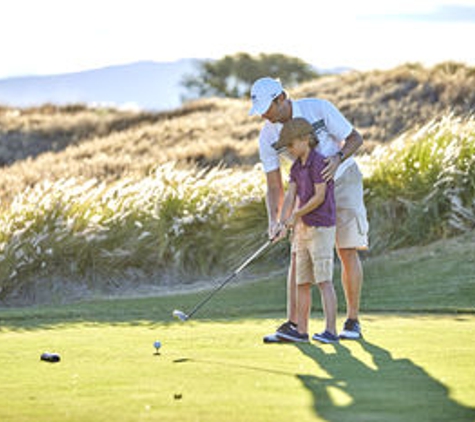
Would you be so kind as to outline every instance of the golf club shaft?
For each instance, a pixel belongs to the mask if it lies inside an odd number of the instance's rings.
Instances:
[[[242,263],[240,267],[237,268],[234,272],[235,275],[239,274],[242,270],[246,267],[255,259],[272,243],[271,240],[269,240],[264,244],[253,254],[249,257]]]
[[[193,309],[188,315],[188,320],[202,307],[220,290],[236,276],[246,267],[254,260],[266,249],[271,245],[272,241],[270,240],[263,245],[255,252],[249,257],[231,274],[220,284],[203,300],[196,305]]]

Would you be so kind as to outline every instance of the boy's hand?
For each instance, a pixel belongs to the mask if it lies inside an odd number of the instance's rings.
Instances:
[[[296,218],[295,213],[293,213],[286,222],[285,225],[287,228],[292,229],[293,229],[296,223],[297,219],[297,216]]]

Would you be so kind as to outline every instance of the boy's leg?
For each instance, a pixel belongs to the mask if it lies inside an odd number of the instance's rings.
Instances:
[[[326,281],[318,283],[321,296],[322,303],[325,316],[325,329],[323,332],[314,334],[311,338],[322,343],[338,343],[339,337],[336,332],[337,301],[335,292],[332,281]]]
[[[336,332],[337,300],[332,281],[333,277],[333,265],[335,234],[335,226],[331,227],[319,227],[315,228],[314,239],[312,251],[314,278],[319,288],[325,319],[326,329],[321,333],[313,334],[313,339],[324,343],[334,343],[339,341]]]
[[[288,320],[280,325],[275,332],[265,335],[263,338],[264,343],[278,343],[283,341],[278,334],[287,332],[296,329],[297,321],[297,295],[296,272],[296,256],[295,252],[292,252],[290,262],[287,279],[287,314]]]
[[[308,342],[308,322],[311,305],[311,286],[313,282],[313,269],[311,257],[308,250],[308,241],[305,236],[299,236],[299,247],[292,253],[293,271],[290,272],[293,283],[293,287],[295,294],[293,304],[289,304],[295,314],[297,326],[284,331],[280,330],[276,333],[278,337],[286,341],[295,342]],[[294,316],[290,312],[289,317]]]
[[[297,327],[289,327],[283,331],[279,329],[276,333],[276,336],[283,341],[292,342],[308,342],[309,338],[308,333],[308,322],[311,306],[311,289],[312,283],[308,282],[306,283],[298,283],[297,286],[296,308],[297,312],[297,320],[298,324]],[[300,272],[297,277],[297,281],[299,280]]]
[[[337,301],[336,294],[334,288],[333,283],[329,281],[319,282],[318,285],[320,292],[323,309],[325,317],[325,331],[327,331],[336,336],[336,328],[337,306]]]

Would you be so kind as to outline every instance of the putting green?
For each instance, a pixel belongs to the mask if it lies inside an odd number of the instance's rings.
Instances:
[[[0,331],[0,383],[2,387],[0,417],[1,422],[132,421],[276,421],[383,422],[475,421],[475,315],[368,315],[362,317],[365,340],[357,342],[342,342],[338,345],[264,345],[261,338],[280,322],[276,319],[232,320],[121,324],[62,324],[28,330],[14,329]],[[45,351],[58,352],[62,359],[60,363],[40,362],[40,354]],[[316,332],[322,328],[322,322],[314,318],[310,328]],[[163,344],[158,356],[153,344],[158,339]]]

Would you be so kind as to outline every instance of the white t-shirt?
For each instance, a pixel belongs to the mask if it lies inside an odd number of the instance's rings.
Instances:
[[[336,154],[341,149],[343,141],[349,136],[354,128],[332,103],[326,100],[306,98],[298,100],[292,100],[292,118],[301,117],[309,121],[315,129],[315,134],[319,141],[317,149],[320,153],[326,157]],[[280,162],[279,155],[272,145],[278,141],[280,131],[283,125],[280,123],[272,123],[266,120],[259,137],[259,153],[262,164],[266,173],[276,170],[280,167]],[[334,179],[338,179],[348,167],[354,163],[353,157],[348,157],[338,168]]]

